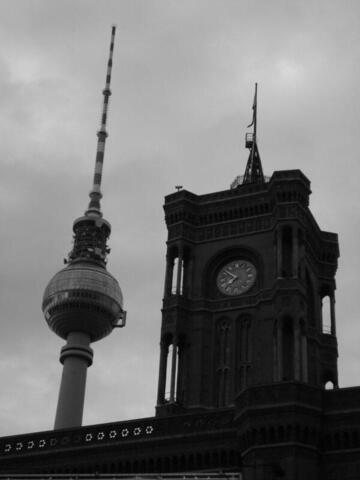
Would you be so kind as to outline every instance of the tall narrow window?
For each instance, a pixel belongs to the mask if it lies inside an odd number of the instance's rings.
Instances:
[[[172,288],[174,284],[173,276],[174,274],[174,259],[172,249],[168,251],[166,258],[166,268],[165,277],[164,294],[164,298],[165,298],[172,294]]]
[[[330,298],[329,296],[325,296],[322,300],[322,333],[326,334],[330,334],[332,333],[331,324],[331,303]]]
[[[171,401],[176,401],[177,399],[178,376],[179,353],[179,348],[177,345],[173,345],[173,352],[175,349],[172,360],[173,376],[173,381],[171,386],[170,397]]]
[[[185,397],[185,390],[184,379],[186,367],[186,355],[184,352],[185,348],[185,341],[184,337],[180,337],[178,341],[177,354],[177,360],[176,383],[176,401],[179,403],[183,402]]]
[[[293,277],[293,271],[292,267],[293,261],[293,249],[292,228],[287,226],[283,228],[282,235],[282,277]]]
[[[165,400],[171,402],[176,401],[177,396],[178,376],[178,362],[179,352],[177,344],[172,343],[169,347],[168,351],[167,362],[166,377],[165,396]]]
[[[160,355],[159,378],[158,389],[157,404],[159,405],[163,404],[166,400],[166,395],[167,373],[168,352],[169,346],[169,337],[166,335],[162,337],[160,345]]]
[[[168,401],[170,400],[170,396],[171,376],[172,367],[173,349],[173,345],[171,344],[168,349],[167,359],[166,364],[167,364],[166,373],[166,377],[165,396],[165,400]]]
[[[307,270],[306,273],[306,293],[307,311],[307,315],[309,324],[312,328],[316,326],[315,315],[315,307],[314,309],[315,301],[314,292],[312,283],[309,272]]]
[[[183,256],[176,256],[174,259],[174,264],[172,274],[172,286],[171,290],[172,294],[177,295],[182,295],[183,293],[184,271],[184,261],[182,257]]]
[[[239,319],[237,329],[238,333],[237,340],[237,347],[238,369],[238,381],[237,390],[241,390],[245,388],[248,384],[248,376],[250,368],[251,355],[250,334],[250,320],[249,316],[245,315]]]
[[[231,359],[230,332],[230,321],[227,319],[223,319],[218,323],[217,332],[217,364],[216,368],[217,386],[217,406],[222,408],[230,404],[230,381]]]
[[[302,280],[304,280],[305,274],[305,258],[304,260],[305,254],[305,244],[303,231],[300,228],[298,231],[298,246],[299,250],[298,267],[298,277]]]
[[[171,290],[172,294],[176,294],[177,286],[177,275],[178,269],[179,259],[180,258],[176,257],[174,258],[174,262],[172,274],[172,288]]]
[[[308,344],[308,352],[309,364],[308,375],[309,383],[314,385],[318,385],[319,383],[319,372],[318,365],[317,348],[314,342],[309,341]]]
[[[309,381],[308,380],[308,360],[307,345],[307,341],[305,323],[303,319],[301,319],[300,322],[300,340],[299,338],[300,344],[300,379],[305,382]]]
[[[281,361],[280,363],[281,349],[280,344],[281,338],[279,330],[279,324],[278,320],[274,320],[273,335],[273,380],[275,381],[279,381],[281,377]]]
[[[294,331],[291,317],[283,319],[282,338],[282,353],[283,357],[282,362],[282,370],[283,376],[282,380],[290,380],[294,379]]]

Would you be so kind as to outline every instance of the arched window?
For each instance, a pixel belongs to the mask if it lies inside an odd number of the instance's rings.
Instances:
[[[322,374],[321,378],[321,382],[323,386],[326,390],[330,390],[336,388],[337,388],[338,384],[337,383],[337,374],[336,370],[330,369],[330,368],[325,370]]]
[[[178,401],[183,398],[184,395],[180,371],[183,367],[183,361],[184,357],[183,353],[184,345],[184,339],[177,336],[165,335],[161,342],[160,370],[159,375],[158,400],[158,404],[162,404],[165,402],[173,402]]]
[[[299,279],[304,280],[305,274],[305,247],[304,234],[302,230],[298,229],[297,241],[298,243],[298,262],[297,271],[298,269],[297,275]]]
[[[282,333],[282,380],[290,380],[294,379],[294,331],[292,319],[289,317],[283,318]]]
[[[273,331],[273,379],[275,382],[280,380],[281,375],[280,374],[280,370],[281,366],[280,361],[280,351],[281,351],[279,343],[280,342],[280,338],[278,320],[274,320]]]
[[[237,369],[238,371],[237,390],[242,391],[248,384],[249,378],[249,374],[251,362],[251,343],[250,332],[251,320],[249,315],[243,315],[238,319],[237,326],[237,359],[238,365]]]
[[[174,262],[172,274],[172,290],[171,288],[172,294],[182,295],[183,294],[183,290],[184,268],[184,262],[183,257],[179,255],[180,256],[178,256],[174,258]]]
[[[293,275],[292,262],[293,264],[293,248],[292,227],[287,226],[282,229],[282,277],[292,277]]]
[[[308,362],[307,343],[307,339],[306,332],[305,323],[303,319],[301,319],[299,325],[300,327],[299,332],[300,336],[299,340],[300,346],[299,344],[300,358],[300,379],[305,382],[309,381],[308,380]]]
[[[222,408],[230,404],[230,382],[231,358],[231,346],[230,342],[231,334],[231,324],[230,320],[225,318],[219,321],[217,327],[217,359],[216,363],[217,365],[216,369],[217,383],[217,406]]]
[[[308,323],[311,327],[315,327],[316,325],[315,312],[315,299],[313,286],[310,275],[308,270],[306,270],[306,276],[305,280],[306,284],[306,291],[307,309],[307,313]]]
[[[330,334],[332,333],[331,322],[331,302],[330,297],[331,296],[327,295],[322,299],[322,333],[326,334]]]

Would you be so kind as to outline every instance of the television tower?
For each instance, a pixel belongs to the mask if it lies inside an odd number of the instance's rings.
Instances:
[[[68,343],[61,349],[60,361],[63,365],[63,369],[54,428],[57,429],[81,426],[85,392],[87,368],[92,364],[93,354],[90,344],[110,334],[114,327],[125,326],[125,313],[123,309],[123,297],[118,282],[106,269],[106,257],[110,250],[106,245],[111,231],[111,225],[103,218],[100,205],[102,195],[100,191],[106,138],[107,138],[106,126],[108,102],[111,94],[110,85],[115,33],[114,25],[111,34],[110,52],[107,66],[106,83],[103,92],[103,107],[100,129],[97,134],[98,138],[94,176],[88,208],[83,216],[75,220],[73,225],[74,237],[73,248],[65,262],[67,266],[61,270],[51,279],[44,292],[42,308],[46,320],[50,328]]]

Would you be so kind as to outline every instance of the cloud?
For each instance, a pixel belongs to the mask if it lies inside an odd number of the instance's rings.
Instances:
[[[4,387],[0,395],[2,435],[51,428],[61,372],[58,356],[63,341],[50,332],[41,314],[42,291],[71,248],[73,219],[85,212],[92,175],[111,24],[117,23],[117,30],[104,175],[103,213],[113,226],[109,269],[120,281],[129,318],[126,328],[95,344],[95,362],[89,370],[84,423],[97,423],[152,414],[155,406],[166,234],[162,208],[163,198],[179,183],[198,194],[227,188],[235,176],[244,172],[247,155],[242,143],[251,112],[254,83],[259,81],[259,140],[264,169],[269,175],[273,170],[299,168],[312,180],[311,207],[322,229],[340,232],[341,251],[337,296],[340,384],[355,384],[360,363],[357,346],[360,333],[355,303],[358,293],[356,274],[360,267],[357,240],[359,236],[357,139],[359,120],[359,36],[357,20],[360,7],[357,1],[312,2],[213,0],[184,1],[156,0],[94,1],[4,0],[0,6],[0,208],[2,225],[0,258],[1,346],[0,373]],[[25,391],[27,403],[19,407]]]

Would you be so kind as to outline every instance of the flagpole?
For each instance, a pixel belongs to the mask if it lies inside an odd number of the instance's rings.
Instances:
[[[251,151],[251,163],[253,166],[254,162],[254,158],[256,145],[257,141],[256,137],[257,131],[257,81],[255,84],[255,91],[253,105],[253,139]]]
[[[252,109],[253,110],[252,121],[247,127],[248,128],[253,127],[253,133],[247,133],[245,137],[245,145],[250,151],[249,158],[246,166],[245,173],[243,177],[243,184],[250,183],[262,183],[265,181],[264,178],[260,157],[257,144],[257,88],[258,84],[255,82],[255,91]]]
[[[257,85],[258,85],[256,81],[255,86],[255,92],[253,109],[254,127],[254,143],[256,143],[257,135]]]

